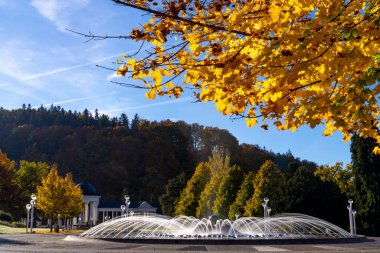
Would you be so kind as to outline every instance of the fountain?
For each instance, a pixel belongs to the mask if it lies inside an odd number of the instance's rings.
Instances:
[[[218,240],[232,240],[239,239],[243,240],[266,239],[321,239],[352,238],[350,233],[326,221],[313,217],[301,214],[282,214],[264,218],[248,217],[239,218],[233,221],[226,219],[215,219],[215,216],[208,218],[198,219],[193,217],[181,216],[175,218],[159,215],[150,216],[136,215],[130,216],[121,216],[102,223],[84,232],[79,236],[86,238],[109,239],[177,239],[190,240],[195,239]]]
[[[328,222],[308,215],[287,213],[270,216],[271,209],[268,205],[269,198],[265,198],[262,204],[264,213],[264,218],[252,217],[243,217],[239,218],[237,214],[235,215],[236,219],[232,221],[228,219],[219,219],[216,215],[212,215],[208,218],[199,219],[187,216],[171,217],[160,215],[130,215],[126,214],[111,220],[106,221],[82,233],[79,237],[86,238],[118,240],[123,239],[133,241],[137,240],[144,241],[148,240],[153,241],[158,239],[177,242],[179,241],[192,242],[207,242],[224,241],[247,242],[251,241],[256,243],[266,241],[275,242],[289,242],[290,239],[299,242],[331,240],[340,240],[345,242],[364,238],[356,235],[355,217],[356,211],[351,208],[353,202],[350,198],[348,209],[349,211],[350,233],[337,226]],[[126,207],[122,206],[123,213]]]

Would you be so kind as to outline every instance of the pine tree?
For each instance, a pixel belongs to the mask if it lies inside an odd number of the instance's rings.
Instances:
[[[365,234],[380,236],[380,155],[374,155],[372,151],[376,145],[376,140],[369,138],[365,139],[356,135],[352,139],[351,149],[352,161],[352,171],[354,179],[354,205],[356,208],[358,213],[357,217],[358,231]]]
[[[229,209],[228,218],[232,220],[233,219],[235,218],[235,215],[242,216],[244,213],[244,207],[246,203],[252,196],[254,192],[253,183],[255,176],[254,172],[249,172],[247,175],[246,174],[234,201],[231,205]]]

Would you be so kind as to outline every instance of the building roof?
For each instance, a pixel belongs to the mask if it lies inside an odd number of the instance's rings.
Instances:
[[[79,184],[80,189],[81,187],[82,193],[83,195],[87,195],[94,196],[96,195],[96,188],[91,184],[86,181],[83,181],[83,182]]]

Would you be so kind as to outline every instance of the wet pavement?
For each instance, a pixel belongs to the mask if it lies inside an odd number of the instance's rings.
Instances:
[[[83,239],[73,236],[50,234],[43,235],[39,234],[0,234],[0,252],[136,252],[138,253],[153,252],[243,252],[315,252],[320,253],[335,252],[376,252],[380,253],[380,238],[368,237],[368,241],[357,243],[321,244],[302,244],[266,245],[203,245],[192,244],[190,245],[182,244],[155,244],[133,243],[127,243],[107,241],[91,239]]]

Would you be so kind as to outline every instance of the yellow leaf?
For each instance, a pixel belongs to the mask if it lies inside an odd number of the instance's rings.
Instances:
[[[271,6],[269,10],[270,15],[273,22],[275,22],[279,19],[281,11],[281,8],[278,6]]]

